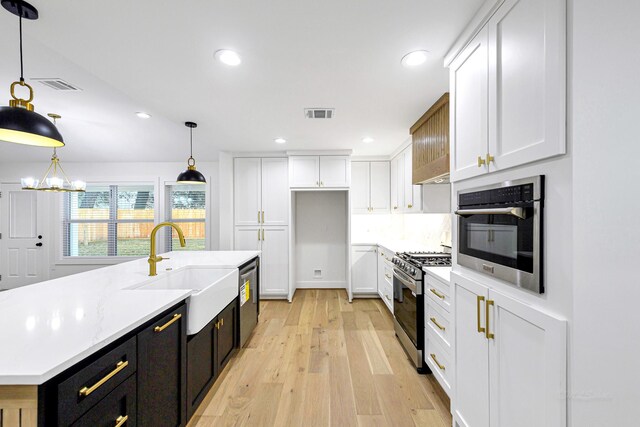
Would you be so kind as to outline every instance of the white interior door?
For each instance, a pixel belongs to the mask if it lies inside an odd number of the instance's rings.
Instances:
[[[19,184],[3,184],[1,188],[0,207],[0,289],[9,289],[31,284],[46,280],[46,266],[47,260],[41,227],[44,222],[42,219],[43,213],[38,210],[39,205],[45,200],[42,193],[34,191],[22,191]]]

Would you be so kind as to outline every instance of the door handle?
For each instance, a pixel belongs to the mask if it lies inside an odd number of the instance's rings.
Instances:
[[[35,246],[40,247],[44,246],[43,245],[43,243],[39,242],[35,244]]]

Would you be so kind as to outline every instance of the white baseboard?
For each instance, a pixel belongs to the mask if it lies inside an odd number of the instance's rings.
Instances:
[[[347,281],[299,281],[295,284],[297,289],[346,289],[347,285]]]
[[[272,294],[269,294],[265,295],[260,295],[260,299],[263,300],[284,300],[288,299],[288,295],[287,294],[277,295]]]

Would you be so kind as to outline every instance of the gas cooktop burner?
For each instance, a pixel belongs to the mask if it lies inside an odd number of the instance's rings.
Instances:
[[[452,265],[450,253],[430,252],[407,252],[403,253],[399,253],[397,256],[401,259],[411,263],[416,264],[420,266],[444,266],[448,267]]]

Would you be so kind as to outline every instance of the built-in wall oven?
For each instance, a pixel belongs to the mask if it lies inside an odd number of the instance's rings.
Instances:
[[[455,212],[458,216],[457,260],[458,264],[498,278],[517,286],[538,293],[544,293],[543,273],[543,225],[544,175],[509,182],[458,192],[458,208]]]

